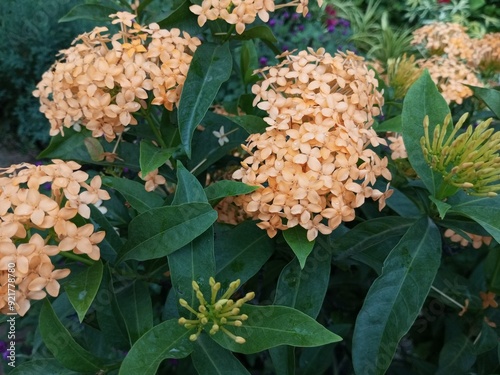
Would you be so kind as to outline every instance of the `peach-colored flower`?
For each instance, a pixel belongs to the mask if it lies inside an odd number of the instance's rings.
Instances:
[[[312,240],[320,233],[329,234],[343,221],[352,221],[355,217],[355,209],[363,204],[366,197],[378,200],[381,209],[390,193],[371,188],[379,175],[391,179],[386,158],[380,159],[367,145],[387,144],[372,129],[373,117],[379,114],[383,99],[373,72],[368,70],[362,59],[352,53],[331,55],[321,49],[316,52],[310,49],[296,54],[286,54],[283,63],[257,71],[265,78],[251,89],[257,96],[253,104],[269,113],[265,120],[269,126],[265,133],[251,135],[243,148],[250,154],[241,163],[242,167],[233,173],[233,178],[260,188],[253,193],[235,198],[234,202],[245,210],[247,214],[260,221],[258,225],[272,237],[279,231],[299,225],[306,229],[308,239]]]
[[[489,307],[496,308],[498,307],[498,302],[495,301],[496,294],[492,292],[479,292],[480,296],[482,300],[482,308],[485,309]]]
[[[151,192],[149,191],[154,191],[159,185],[163,185],[166,184],[166,179],[161,175],[159,175],[159,172],[157,168],[149,173],[144,177],[142,176],[142,172],[139,172],[139,176],[142,180],[146,181],[145,186],[145,190]]]
[[[451,229],[447,229],[444,233],[445,238],[449,238],[453,242],[460,243],[460,245],[465,247],[472,243],[473,248],[478,249],[483,245],[488,245],[492,242],[492,237],[488,236],[483,236],[465,232],[464,233],[471,239],[469,240],[465,238]]]

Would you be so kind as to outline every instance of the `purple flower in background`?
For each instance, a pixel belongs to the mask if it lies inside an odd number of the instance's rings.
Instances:
[[[266,57],[263,56],[259,58],[259,64],[262,66],[267,66],[268,60]]]
[[[330,33],[334,32],[335,30],[335,26],[333,25],[328,25],[327,27],[327,31]]]
[[[298,25],[298,29],[299,31],[303,31],[304,30],[304,26],[305,25],[302,24]]]
[[[290,13],[286,11],[283,13],[283,18],[286,19],[288,19],[290,17]]]
[[[9,355],[8,350],[7,351],[8,347],[7,342],[3,341],[0,341],[0,352],[2,353],[2,357],[5,361],[6,360],[8,355]]]
[[[346,28],[350,26],[350,22],[348,20],[344,19],[340,19],[339,24],[344,27],[346,27]]]
[[[269,21],[269,25],[272,27],[274,27],[276,24],[276,20],[273,18],[272,17]]]
[[[282,46],[282,50],[283,52],[288,50],[289,46],[288,48],[288,44],[287,46],[286,44]]]
[[[298,15],[300,14],[294,13],[292,16],[292,20],[298,20],[300,16]]]
[[[45,191],[50,191],[51,189],[51,183],[49,182],[47,182],[42,185],[42,189],[47,190]]]

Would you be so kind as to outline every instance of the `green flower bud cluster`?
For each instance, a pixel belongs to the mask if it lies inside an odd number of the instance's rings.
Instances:
[[[220,330],[227,335],[237,343],[243,344],[247,341],[242,337],[236,336],[223,326],[242,326],[244,321],[248,319],[248,315],[244,314],[240,314],[240,308],[247,302],[256,297],[254,292],[247,293],[244,297],[235,301],[229,298],[238,288],[240,284],[239,279],[230,283],[229,287],[223,295],[218,300],[217,295],[221,287],[220,282],[216,282],[212,276],[209,280],[211,288],[211,297],[209,303],[203,295],[198,284],[193,280],[192,285],[193,289],[199,302],[198,311],[191,307],[186,300],[182,299],[179,300],[180,305],[195,315],[197,319],[187,319],[183,317],[179,318],[179,323],[189,330],[195,328],[198,330],[188,338],[194,342],[198,337],[203,329],[211,325],[209,332],[212,336]]]
[[[468,115],[467,113],[461,117],[447,137],[448,129],[451,122],[451,115],[447,115],[442,126],[438,124],[435,128],[432,141],[429,136],[429,120],[427,115],[424,119],[424,130],[425,134],[420,141],[424,156],[429,166],[444,177],[444,184],[457,188],[461,188],[471,195],[494,197],[500,189],[499,179],[500,181],[500,133],[489,127],[492,122],[491,118],[482,122],[475,128],[471,125],[462,133],[455,137],[462,127]]]

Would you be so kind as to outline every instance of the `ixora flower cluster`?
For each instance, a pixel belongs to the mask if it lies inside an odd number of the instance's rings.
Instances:
[[[211,289],[211,296],[210,301],[206,300],[197,283],[192,280],[192,285],[199,303],[198,312],[183,299],[179,300],[180,305],[195,315],[196,319],[187,319],[182,317],[177,321],[189,330],[196,329],[196,333],[194,333],[189,337],[191,341],[196,341],[205,326],[212,324],[209,333],[213,335],[220,331],[224,333],[238,344],[243,344],[247,341],[241,336],[236,336],[224,326],[233,326],[238,327],[242,326],[244,321],[248,319],[247,314],[240,314],[240,308],[255,297],[255,292],[249,292],[243,297],[235,301],[229,298],[238,288],[240,284],[240,279],[230,283],[229,287],[225,293],[219,298],[216,297],[221,288],[221,282],[215,282],[214,277],[210,277],[209,282]]]
[[[296,54],[286,53],[282,62],[277,66],[265,68],[259,71],[265,79],[254,85],[252,91],[256,96],[254,105],[270,114],[264,119],[269,125],[264,134],[254,134],[249,137],[247,145],[242,147],[250,154],[242,163],[242,167],[233,173],[233,178],[251,185],[260,185],[259,189],[248,195],[236,197],[235,202],[254,218],[260,220],[259,227],[266,230],[270,237],[275,236],[278,229],[283,230],[299,225],[307,230],[307,237],[310,241],[317,237],[318,233],[329,234],[343,222],[355,219],[355,209],[363,204],[366,198],[378,199],[380,208],[384,207],[386,199],[392,191],[382,192],[371,187],[379,175],[391,180],[386,158],[381,159],[368,145],[376,146],[387,143],[377,136],[371,126],[383,103],[383,96],[377,89],[378,82],[373,71],[369,71],[362,58],[352,53],[338,53],[333,56],[321,49],[316,52],[310,49]]]
[[[203,0],[201,5],[191,5],[189,10],[198,16],[198,23],[201,28],[208,20],[212,21],[218,19],[222,19],[231,25],[235,25],[235,29],[238,34],[242,34],[245,29],[245,25],[253,23],[258,16],[263,22],[268,22],[269,18],[269,12],[273,12],[277,9],[290,6],[296,8],[296,13],[301,13],[305,16],[308,12],[308,6],[309,0],[294,0],[287,3],[276,5],[274,0]],[[322,6],[323,0],[317,0],[318,5]]]
[[[110,16],[115,19],[111,22],[120,24],[122,31],[110,36],[106,27],[97,27],[92,31],[79,36],[74,42],[74,46],[62,51],[62,57],[44,74],[33,95],[40,98],[40,109],[51,123],[51,136],[63,133],[64,127],[83,126],[92,131],[94,137],[104,136],[108,141],[112,141],[130,125],[138,124],[134,114],[147,104],[148,92],[153,92],[152,105],[163,105],[170,111],[178,103],[193,54],[197,47],[201,43],[199,39],[177,29],[164,30],[154,23],[145,28],[132,21],[136,16],[126,12],[119,12]]]
[[[60,287],[57,280],[65,277],[70,273],[70,269],[55,269],[50,257],[62,252],[71,251],[75,254],[85,254],[95,261],[101,257],[98,245],[105,237],[105,231],[95,232],[92,224],[78,226],[70,220],[78,214],[85,218],[90,218],[90,205],[110,198],[109,194],[101,188],[101,178],[95,175],[88,184],[89,175],[80,170],[80,164],[70,161],[53,160],[53,164],[38,166],[26,163],[0,169],[0,312],[4,313],[8,312],[8,275],[15,277],[16,290],[15,299],[17,313],[22,316],[30,309],[30,300],[38,300],[44,298],[47,293],[54,297],[58,295]],[[43,189],[50,183],[50,195],[43,194]]]
[[[485,44],[469,37],[466,28],[456,23],[435,22],[417,29],[413,34],[412,44],[421,48],[424,55],[431,55],[430,58],[426,58],[416,61],[421,68],[427,68],[431,76],[448,104],[455,102],[460,105],[464,99],[473,95],[472,90],[465,85],[484,86],[478,78],[476,69],[482,60],[482,55],[486,56],[491,49],[488,42]]]

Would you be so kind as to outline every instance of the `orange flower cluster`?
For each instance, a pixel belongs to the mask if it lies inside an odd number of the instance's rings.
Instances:
[[[138,124],[134,114],[147,104],[148,92],[152,91],[154,98],[151,103],[155,105],[163,105],[170,110],[179,102],[180,95],[194,51],[200,43],[199,39],[177,29],[163,30],[156,24],[150,24],[147,29],[133,22],[135,15],[125,12],[119,12],[109,17],[117,18],[111,23],[119,23],[122,31],[109,37],[106,27],[99,27],[76,38],[73,46],[61,52],[62,56],[42,78],[33,94],[40,99],[40,109],[51,123],[50,135],[54,136],[73,126],[83,126],[92,131],[94,137],[104,136],[109,142],[131,125]]]
[[[500,33],[490,33],[486,34],[474,44],[475,48],[475,62],[480,70],[488,75],[500,72]]]
[[[447,23],[437,22],[421,27],[414,32],[414,38],[411,44],[423,47],[432,57],[416,61],[421,68],[427,68],[438,88],[448,104],[454,102],[461,104],[464,99],[473,95],[472,90],[464,85],[483,86],[482,82],[478,78],[477,73],[473,67],[477,65],[477,42],[468,36],[466,28],[456,23]]]
[[[471,241],[473,248],[478,249],[483,245],[490,245],[491,241],[492,241],[492,237],[488,236],[484,236],[473,234],[467,232],[463,232],[470,238],[470,241],[459,234],[455,232],[451,229],[447,229],[444,234],[445,238],[450,238],[451,242],[460,243],[460,245],[464,247],[468,246]]]
[[[484,86],[478,78],[474,70],[458,60],[446,58],[445,56],[433,56],[427,59],[417,61],[422,69],[428,69],[430,75],[445,100],[449,104],[455,102],[461,105],[464,99],[473,95],[472,90],[465,85],[480,86]]]
[[[462,59],[468,62],[473,57],[474,45],[472,40],[467,33],[467,29],[459,24],[447,22],[436,22],[425,25],[414,31],[413,36],[412,45],[420,46],[427,50],[432,55],[441,55],[445,54],[450,58]]]
[[[53,164],[37,166],[26,163],[0,169],[0,312],[8,313],[8,276],[15,276],[16,292],[15,297],[17,314],[24,315],[30,307],[30,300],[38,300],[44,298],[47,293],[52,296],[58,296],[60,286],[57,280],[65,277],[70,273],[69,269],[55,269],[49,257],[65,251],[72,251],[76,254],[87,254],[91,259],[98,260],[100,256],[100,251],[97,245],[104,239],[105,231],[95,232],[93,224],[86,224],[79,227],[70,220],[78,214],[87,219],[90,215],[90,205],[110,198],[109,194],[101,188],[101,178],[97,176],[93,177],[89,184],[86,182],[89,178],[88,174],[80,170],[80,164],[53,159]],[[40,188],[47,183],[51,183],[50,196],[40,192]],[[41,237],[45,232],[46,238]]]
[[[242,167],[233,174],[233,178],[251,185],[260,185],[259,189],[249,195],[237,197],[234,201],[254,218],[260,220],[259,227],[266,229],[270,237],[276,235],[278,229],[283,230],[299,225],[306,229],[308,239],[313,240],[320,233],[329,234],[343,222],[355,219],[355,209],[363,204],[366,198],[379,199],[381,209],[391,191],[382,192],[371,187],[379,175],[391,180],[386,158],[381,159],[368,145],[376,146],[387,143],[377,136],[371,126],[383,103],[383,96],[377,89],[378,84],[373,71],[369,71],[362,58],[350,53],[338,53],[333,56],[321,49],[316,52],[310,49],[294,55],[287,52],[279,65],[259,70],[265,79],[253,86],[252,91],[256,96],[254,105],[270,114],[265,120],[269,125],[264,134],[252,134],[244,148],[250,155],[242,163]]]
[[[253,23],[258,16],[263,22],[268,22],[269,18],[269,12],[273,12],[280,7],[289,6],[296,6],[296,13],[301,13],[305,16],[308,12],[308,6],[309,0],[294,0],[288,3],[276,5],[274,0],[203,0],[202,5],[194,5],[190,6],[190,11],[198,16],[198,23],[201,28],[205,24],[207,20],[211,20],[222,19],[231,25],[235,25],[235,29],[238,34],[242,34],[245,29],[245,25]],[[319,6],[322,6],[323,0],[317,0]]]

